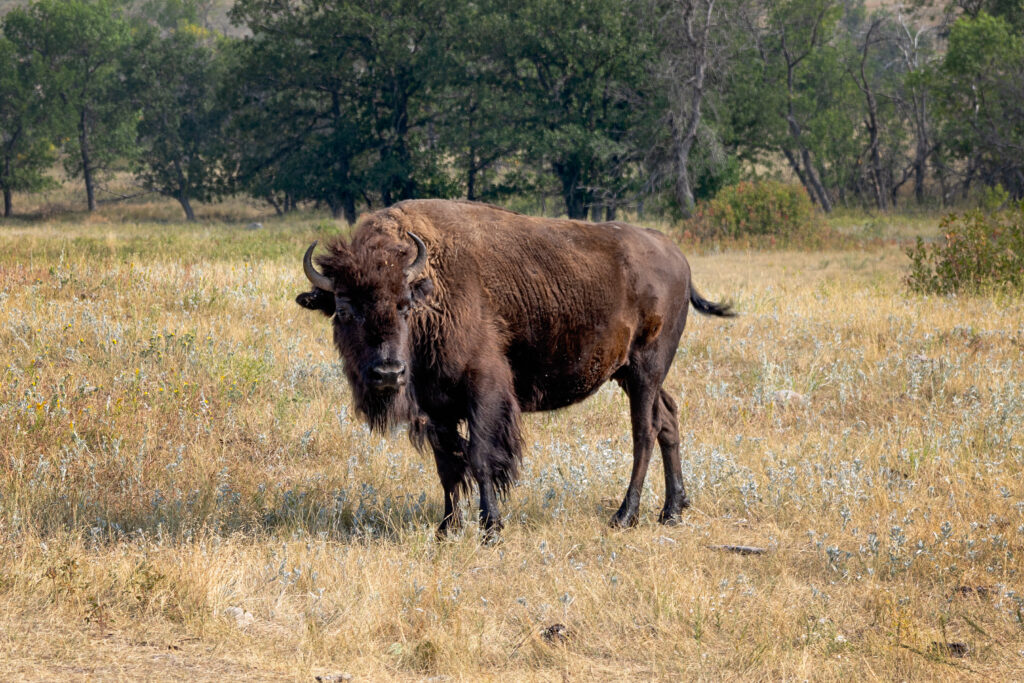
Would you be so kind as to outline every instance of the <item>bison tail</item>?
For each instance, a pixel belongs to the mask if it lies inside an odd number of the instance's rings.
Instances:
[[[738,314],[733,310],[731,302],[713,302],[703,298],[697,290],[693,286],[691,281],[690,290],[690,302],[698,312],[704,315],[723,317],[734,317]]]

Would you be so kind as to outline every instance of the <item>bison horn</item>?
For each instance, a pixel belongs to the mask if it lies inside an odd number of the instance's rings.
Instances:
[[[318,242],[314,241],[306,251],[303,262],[304,272],[307,277],[313,285],[317,288],[328,292],[333,291],[333,284],[330,279],[316,270],[312,263],[311,258],[313,252]]]
[[[427,255],[427,248],[421,239],[415,233],[409,232],[407,234],[415,243],[417,247],[417,254],[415,260],[405,269],[406,279],[409,282],[413,281],[422,271],[426,265]]]

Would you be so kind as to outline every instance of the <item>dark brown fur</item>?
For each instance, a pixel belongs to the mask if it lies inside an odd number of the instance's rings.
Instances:
[[[731,307],[704,300],[691,286],[689,264],[673,242],[658,232],[622,223],[590,223],[529,217],[484,204],[418,199],[364,216],[350,244],[336,240],[317,261],[335,291],[315,289],[296,298],[299,304],[334,316],[334,336],[359,410],[376,430],[408,420],[414,440],[431,445],[446,498],[440,535],[458,525],[458,499],[473,481],[479,486],[481,523],[491,537],[501,528],[496,500],[516,479],[521,453],[520,412],[557,409],[583,400],[611,378],[617,381],[629,395],[635,460],[626,497],[611,523],[624,527],[636,524],[639,499],[654,442],[659,442],[665,465],[666,497],[659,521],[672,524],[689,504],[681,478],[676,402],[661,387],[673,360],[691,302],[704,315],[732,316]],[[374,366],[404,364],[406,383],[396,390],[376,391],[370,381]],[[418,251],[408,233],[420,236],[428,250],[427,267],[409,283],[404,272]],[[466,424],[468,440],[459,434],[459,424]]]

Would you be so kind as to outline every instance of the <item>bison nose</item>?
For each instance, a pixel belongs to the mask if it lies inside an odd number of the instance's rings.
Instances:
[[[371,373],[372,382],[376,387],[383,388],[396,388],[404,383],[405,364],[399,361],[385,361],[378,364],[372,368]]]

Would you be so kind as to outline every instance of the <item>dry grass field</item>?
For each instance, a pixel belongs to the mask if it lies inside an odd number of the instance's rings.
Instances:
[[[229,223],[174,224],[175,206],[0,224],[0,680],[304,680],[350,673],[354,680],[1021,680],[1024,670],[1024,303],[1019,296],[941,298],[909,296],[902,283],[907,258],[896,244],[818,252],[689,249],[697,286],[710,298],[733,298],[744,315],[733,322],[692,317],[667,385],[680,402],[684,473],[694,505],[680,527],[662,527],[655,520],[663,487],[659,462],[650,470],[639,527],[622,533],[606,527],[627,483],[631,459],[626,401],[614,385],[571,410],[526,417],[524,476],[503,506],[507,526],[500,545],[480,545],[472,506],[465,535],[444,544],[433,541],[442,501],[431,458],[414,452],[403,434],[375,437],[355,420],[325,320],[293,304],[306,285],[299,262],[306,244],[340,228],[311,218],[273,222],[256,231]],[[900,234],[900,224],[864,227],[876,236]],[[721,546],[763,547],[764,554],[742,555]]]

